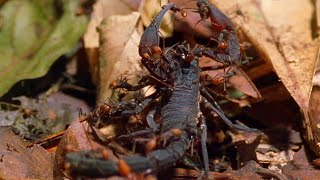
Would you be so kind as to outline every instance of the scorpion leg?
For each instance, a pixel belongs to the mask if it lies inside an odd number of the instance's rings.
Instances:
[[[209,167],[209,161],[207,147],[206,143],[207,141],[207,126],[205,120],[205,118],[202,114],[200,117],[200,121],[201,137],[201,145],[203,160],[204,165],[205,169],[205,176],[208,177]]]
[[[155,132],[159,131],[159,126],[154,120],[154,118],[155,110],[151,110],[148,114],[146,118],[147,124],[148,122],[149,128],[147,129],[141,130],[133,132],[131,133],[130,131],[128,135],[122,135],[117,138],[125,138],[137,136],[145,134],[155,133]]]
[[[230,128],[243,131],[257,131],[256,129],[248,128],[248,127],[235,124],[233,124],[231,120],[225,115],[220,107],[216,102],[209,92],[203,87],[200,90],[201,95],[204,97],[205,105],[212,109]]]
[[[141,130],[133,132],[128,132],[128,134],[126,135],[122,135],[117,138],[133,138],[133,137],[142,135],[146,134],[150,134],[156,132],[152,129],[143,129],[145,130]]]
[[[146,118],[147,122],[149,126],[153,131],[154,132],[158,131],[159,129],[159,125],[157,124],[156,123],[154,119],[154,116],[156,112],[156,110],[151,110],[148,114]]]

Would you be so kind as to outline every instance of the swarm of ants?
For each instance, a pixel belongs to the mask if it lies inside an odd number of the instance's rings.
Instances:
[[[130,84],[126,78],[121,78],[110,86],[116,90],[123,91],[117,102],[100,104],[91,114],[84,116],[83,120],[88,121],[95,136],[102,140],[106,139],[99,133],[99,128],[115,123],[123,122],[127,125],[123,134],[115,138],[125,146],[133,148],[142,155],[122,156],[118,162],[110,160],[104,151],[98,152],[71,152],[66,154],[66,160],[69,164],[69,170],[76,176],[105,177],[116,175],[128,176],[132,172],[146,175],[151,173],[155,174],[182,161],[185,165],[203,171],[205,178],[210,170],[221,171],[226,169],[219,163],[210,163],[207,148],[207,128],[206,121],[215,122],[216,127],[212,127],[218,132],[221,131],[221,122],[225,122],[223,126],[233,131],[247,131],[251,132],[256,130],[243,125],[234,124],[225,114],[215,100],[215,94],[211,89],[214,79],[203,72],[210,70],[221,69],[232,66],[237,66],[247,63],[249,59],[240,44],[235,30],[229,18],[227,17],[213,5],[206,0],[197,0],[197,12],[203,21],[208,22],[219,35],[214,39],[216,43],[207,45],[197,44],[192,47],[186,42],[177,43],[167,48],[160,48],[159,28],[164,15],[169,11],[180,13],[183,18],[189,15],[174,3],[165,5],[142,35],[139,47],[142,65],[150,72],[145,75],[134,85]],[[199,62],[202,57],[208,57],[220,64],[216,67],[199,68]],[[146,87],[153,88],[154,92],[147,96],[142,92]],[[135,92],[135,96],[125,97],[128,91]],[[227,76],[226,72],[221,83],[225,85]],[[193,159],[194,164],[188,164],[188,159]],[[216,122],[217,117],[224,121]]]

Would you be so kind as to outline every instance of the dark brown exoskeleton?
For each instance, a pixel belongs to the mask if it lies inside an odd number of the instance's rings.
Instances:
[[[150,74],[164,81],[167,79],[171,89],[162,84],[156,84],[157,91],[166,91],[166,96],[162,96],[161,109],[161,134],[166,136],[166,141],[164,149],[152,151],[145,157],[141,156],[130,156],[122,158],[131,168],[135,172],[144,172],[149,170],[153,172],[157,172],[172,165],[184,155],[192,138],[196,135],[199,107],[199,89],[200,85],[199,78],[199,68],[198,61],[199,57],[195,56],[190,59],[185,51],[184,44],[178,45],[161,54],[157,52],[156,48],[159,47],[159,36],[158,31],[163,15],[169,10],[175,7],[172,2],[163,8],[163,9],[146,30],[143,35],[139,47],[139,52],[146,67],[150,72]],[[107,161],[100,159],[94,159],[90,160],[90,155],[87,153],[70,153],[66,155],[66,160],[71,163],[71,170],[78,175],[91,176],[109,176],[119,174],[119,170],[117,162]],[[154,53],[161,55],[155,58],[164,62],[156,66],[148,63],[153,60]],[[171,132],[178,129],[182,131],[178,136]]]
[[[135,87],[125,82],[116,87],[136,91],[148,85],[154,86],[156,90],[152,95],[146,98],[143,107],[128,108],[126,109],[116,108],[118,111],[114,115],[112,110],[107,113],[108,118],[118,115],[124,116],[128,114],[140,113],[150,105],[151,108],[147,108],[151,115],[154,110],[150,104],[157,98],[156,106],[161,109],[160,116],[160,136],[165,137],[165,141],[159,149],[150,152],[145,156],[126,156],[120,161],[128,165],[133,172],[157,172],[173,165],[184,155],[188,148],[190,142],[196,134],[199,112],[200,97],[203,103],[207,103],[209,109],[217,113],[232,128],[236,128],[242,130],[249,130],[242,127],[234,126],[230,120],[226,117],[212,97],[200,83],[199,75],[200,71],[199,62],[204,50],[195,48],[191,50],[186,43],[181,43],[167,49],[163,50],[159,47],[159,27],[165,13],[170,10],[178,11],[173,2],[163,7],[163,8],[145,31],[141,38],[139,46],[139,53],[142,58],[142,62],[151,74],[142,78]],[[89,152],[84,152],[80,153],[74,152],[66,154],[66,161],[71,163],[71,171],[81,176],[99,177],[103,177],[121,174],[118,162],[103,159]],[[203,120],[200,127],[203,131],[202,145],[205,168],[207,172],[209,169],[208,157],[206,149],[206,129]]]

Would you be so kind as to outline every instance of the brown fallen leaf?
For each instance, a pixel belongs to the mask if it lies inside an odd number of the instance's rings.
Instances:
[[[237,164],[237,168],[239,168],[241,167],[248,162],[248,161],[253,160],[257,161],[256,150],[256,149],[259,144],[261,139],[261,135],[260,134],[250,133],[246,134],[242,134],[243,138],[244,139],[236,141],[234,144],[237,151],[237,160],[236,158]],[[240,136],[239,134],[238,136]]]
[[[236,171],[231,171],[232,175],[234,175],[240,179],[264,179],[269,178],[281,180],[288,180],[288,178],[282,174],[276,171],[270,170],[262,167],[254,161],[248,161],[245,166],[240,169]]]
[[[50,155],[40,146],[36,145],[30,148],[27,148],[27,143],[23,141],[17,136],[12,132],[11,127],[1,127],[0,130],[1,141],[0,146],[0,179],[53,179],[52,164]]]
[[[98,85],[99,77],[99,68],[98,49],[100,45],[99,40],[99,34],[97,30],[97,28],[100,24],[103,19],[109,17],[113,15],[127,15],[134,11],[135,10],[131,7],[134,6],[139,6],[140,2],[136,1],[111,1],[99,0],[94,4],[93,8],[93,12],[92,12],[90,21],[88,25],[86,33],[84,35],[84,44],[89,63],[89,69],[91,73],[91,77],[93,82]]]
[[[259,91],[254,84],[246,74],[241,68],[235,67],[229,68],[231,67],[227,67],[224,69],[213,70],[207,71],[203,71],[203,73],[209,75],[210,78],[214,79],[219,77],[223,77],[226,73],[226,71],[234,73],[231,77],[229,77],[227,81],[231,86],[248,95],[255,98],[261,98],[261,93],[260,95]],[[200,66],[201,68],[206,67],[208,67],[213,66],[211,67],[219,66],[223,67],[222,64],[215,61],[207,57],[203,57],[200,62]]]
[[[100,25],[101,21],[105,18],[107,18],[113,15],[126,15],[131,14],[132,10],[128,4],[126,2],[122,1],[111,1],[99,0],[94,4],[93,8],[93,12],[92,12],[90,21],[88,25],[86,33],[84,35],[84,44],[85,48],[98,48],[100,44],[99,43],[99,33],[98,33],[96,28]]]
[[[315,3],[316,17],[317,22],[317,26],[318,30],[317,28],[318,33],[320,33],[320,1],[318,0],[314,0],[316,1],[312,1]]]
[[[138,53],[138,46],[140,39],[141,35],[137,29],[137,25],[140,15],[139,13],[135,12],[124,16],[116,15],[118,16],[112,16],[106,19],[104,19],[99,27],[100,39],[101,44],[100,48],[99,69],[99,78],[100,76],[99,84],[98,101],[102,102],[109,98],[113,92],[111,88],[109,87],[111,82],[118,79],[120,75],[125,73],[128,74],[135,75],[142,71],[140,64],[140,57]],[[123,25],[126,25],[126,28],[123,28]]]
[[[249,16],[244,19],[241,15],[233,18],[233,21],[248,38],[253,45],[257,50],[261,56],[271,63],[275,71],[279,77],[300,107],[305,108],[307,104],[310,93],[312,74],[314,69],[316,50],[312,44],[311,29],[308,22],[312,17],[312,7],[309,2],[304,1],[290,2],[283,0],[275,2],[269,1],[248,1],[244,0],[242,1],[236,1],[225,3],[214,1],[217,6],[226,11],[238,8],[238,10]],[[309,49],[308,57],[300,55],[301,51],[305,51]],[[296,5],[288,7],[288,3]],[[273,5],[273,8],[267,7]],[[286,9],[286,13],[282,12]],[[297,26],[301,27],[304,29],[298,28]],[[310,33],[306,33],[307,29]]]
[[[232,85],[231,86],[252,97],[258,99],[262,97],[259,91],[251,80],[244,71],[240,68],[233,68],[232,71],[236,74],[230,77],[228,82]]]
[[[66,131],[61,140],[57,149],[54,162],[54,170],[53,175],[55,179],[61,179],[66,176],[68,176],[68,174],[64,171],[63,166],[64,168],[64,161],[66,152],[66,148],[69,151],[82,151],[89,150],[106,149],[104,150],[108,152],[108,158],[112,160],[116,159],[111,150],[105,148],[97,142],[92,139],[87,122],[82,122],[81,124],[77,118],[69,127]]]
[[[305,125],[306,133],[305,135],[307,140],[308,140],[311,145],[311,149],[319,156],[320,156],[320,120],[319,116],[320,112],[319,104],[320,100],[320,88],[318,83],[320,66],[319,62],[320,58],[320,46],[319,49],[316,68],[315,69],[315,73],[313,81],[313,85],[312,89],[309,103],[309,107],[307,111],[303,111],[304,115],[304,119],[306,123]]]
[[[311,23],[313,15],[314,8],[311,1],[290,1],[286,0],[272,1],[253,1],[243,0],[241,1],[231,1],[225,2],[213,1],[217,6],[227,12],[237,11],[238,12],[243,12],[232,19],[234,23],[240,29],[251,42],[262,58],[271,64],[280,79],[301,109],[304,116],[304,124],[306,129],[305,134],[306,138],[314,152],[320,155],[320,146],[316,147],[320,139],[315,137],[319,133],[311,128],[315,124],[307,116],[309,101],[312,85],[312,77],[313,77],[319,43],[319,39],[313,39]]]
[[[283,167],[282,170],[283,174],[287,176],[288,178],[293,179],[309,180],[312,179],[318,179],[320,172],[318,168],[313,165],[309,162],[310,156],[310,151],[303,146],[294,156],[292,161]]]

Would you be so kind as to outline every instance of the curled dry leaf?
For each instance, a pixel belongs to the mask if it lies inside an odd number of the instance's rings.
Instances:
[[[87,29],[84,35],[84,44],[88,58],[89,64],[89,69],[91,73],[92,81],[96,84],[98,84],[99,78],[99,68],[98,49],[100,45],[99,42],[99,34],[97,30],[97,28],[100,24],[103,19],[109,17],[113,15],[127,15],[131,13],[133,11],[132,6],[136,6],[133,4],[139,4],[140,2],[127,0],[127,2],[123,1],[119,1],[99,0],[94,4],[93,8],[93,12],[91,14],[91,18],[88,25]]]
[[[136,73],[143,70],[140,66],[140,57],[138,53],[138,46],[140,39],[141,35],[136,28],[140,15],[137,11],[132,13],[128,15],[119,16],[121,15],[114,16],[104,19],[99,27],[100,39],[101,44],[100,49],[100,59],[99,57],[100,64],[99,75],[100,79],[99,84],[98,100],[103,101],[110,97],[112,93],[112,89],[109,87],[110,83],[120,77],[121,74],[138,74]],[[123,25],[127,25],[124,29]]]

